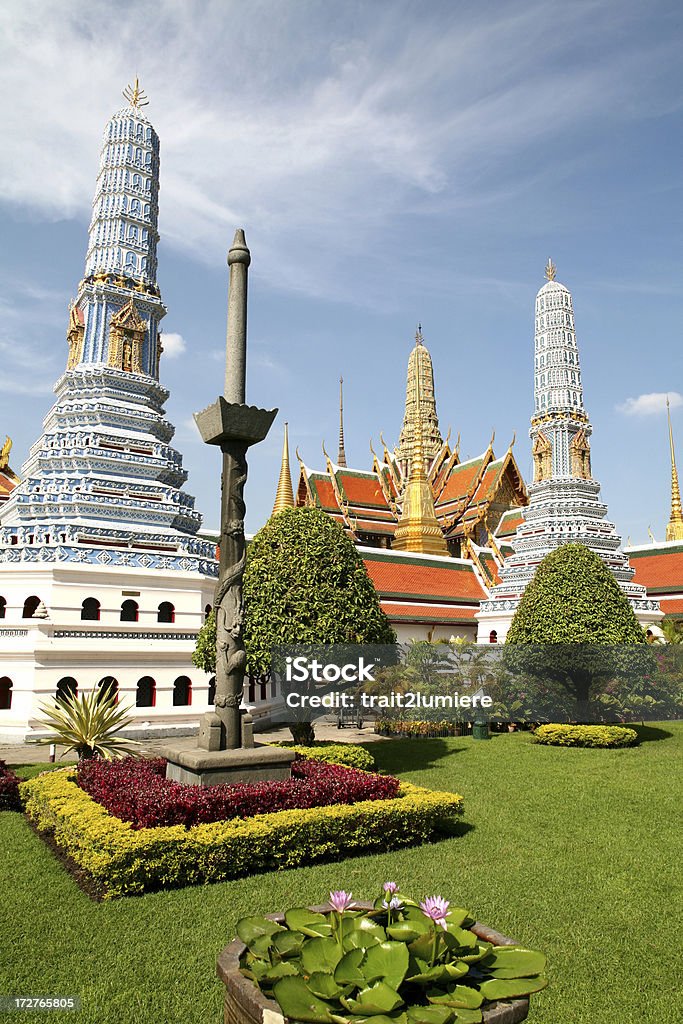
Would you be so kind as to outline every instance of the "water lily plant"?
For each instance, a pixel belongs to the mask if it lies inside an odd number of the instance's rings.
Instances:
[[[543,973],[547,959],[541,952],[517,946],[497,946],[478,937],[470,928],[475,922],[468,910],[454,906],[440,895],[428,896],[418,902],[401,893],[396,882],[386,882],[374,904],[357,905],[351,893],[340,889],[329,893],[329,911],[321,913],[302,906],[286,911],[283,925],[263,917],[247,917],[238,922],[237,933],[246,947],[240,969],[266,996],[275,1000],[288,1021],[303,1024],[474,1024],[485,1020],[485,1010],[495,1002],[516,999],[542,990],[548,982]]]

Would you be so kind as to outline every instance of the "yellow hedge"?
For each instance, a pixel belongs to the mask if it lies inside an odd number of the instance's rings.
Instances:
[[[238,819],[194,826],[169,826],[134,830],[130,824],[114,817],[77,786],[73,772],[67,769],[42,775],[20,785],[27,813],[38,829],[51,831],[57,844],[112,897],[142,893],[146,890],[214,882],[267,870],[288,868],[322,859],[344,856],[363,851],[379,851],[429,840],[439,834],[451,832],[458,815],[462,813],[463,798],[456,794],[437,792],[402,783],[397,798],[264,814],[247,819]]]
[[[636,731],[626,727],[602,725],[584,725],[546,724],[538,727],[533,735],[536,742],[547,745],[604,748],[618,748],[632,746],[638,744],[639,738]]]

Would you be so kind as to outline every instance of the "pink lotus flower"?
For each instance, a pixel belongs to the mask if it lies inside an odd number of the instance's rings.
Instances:
[[[382,906],[384,909],[391,910],[400,909],[403,905],[402,901],[396,896],[392,896],[388,902],[385,898],[382,902]]]
[[[385,893],[394,895],[398,890],[398,884],[394,882],[388,881],[383,884],[383,889]]]
[[[424,914],[447,931],[447,924],[446,919],[450,902],[439,896],[426,897],[419,905]]]
[[[330,891],[329,903],[333,909],[339,913],[342,913],[353,906],[352,893],[341,890],[337,891]]]

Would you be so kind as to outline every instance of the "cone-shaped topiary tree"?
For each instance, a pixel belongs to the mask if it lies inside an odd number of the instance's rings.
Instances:
[[[358,552],[339,525],[319,508],[286,508],[271,518],[249,544],[243,583],[245,611],[244,636],[249,674],[264,677],[270,672],[273,647],[295,644],[394,644],[396,636],[380,606],[378,596]],[[193,662],[208,672],[215,671],[215,622],[212,614],[198,636]],[[314,729],[307,723],[302,723],[296,739],[312,743]]]
[[[568,715],[582,719],[600,713],[603,706],[598,684],[618,679],[631,680],[648,671],[650,658],[645,635],[628,600],[610,571],[599,556],[584,545],[572,543],[558,547],[544,558],[523,595],[506,637],[505,664],[516,674],[558,684],[571,700]],[[645,649],[635,648],[631,645],[645,645]]]
[[[537,644],[580,643],[601,644],[646,643],[646,638],[630,604],[613,575],[598,555],[582,544],[570,543],[559,547],[545,557],[539,565],[531,582],[525,590],[506,637],[506,644]]]

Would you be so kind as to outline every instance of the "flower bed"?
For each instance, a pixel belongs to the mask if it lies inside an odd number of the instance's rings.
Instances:
[[[635,730],[618,726],[546,724],[538,727],[533,735],[535,742],[547,745],[569,746],[576,747],[619,748],[633,746],[639,744],[639,737]]]
[[[220,881],[262,871],[295,867],[321,860],[336,860],[361,852],[379,852],[429,841],[443,835],[452,835],[463,806],[463,798],[455,793],[436,792],[401,783],[395,798],[367,800],[357,803],[289,810],[206,824],[134,829],[132,825],[113,816],[79,787],[73,772],[67,769],[48,773],[20,785],[28,817],[40,831],[49,831],[54,841],[107,897],[135,894],[151,890]]]
[[[412,720],[406,720],[387,718],[376,719],[375,726],[375,732],[380,735],[401,738],[432,738],[464,735],[462,734],[467,731],[467,724],[448,720],[438,721]]]
[[[164,778],[166,760],[126,758],[119,761],[90,760],[79,762],[78,785],[96,801],[121,820],[130,822],[135,829],[177,825],[190,826],[281,811],[339,804],[352,804],[365,800],[389,799],[397,795],[399,783],[394,777],[376,775],[322,762],[294,760],[291,780],[221,785],[203,788],[181,784]]]
[[[21,804],[18,786],[19,781],[16,775],[11,769],[7,767],[5,761],[0,760],[0,810],[21,810]]]

